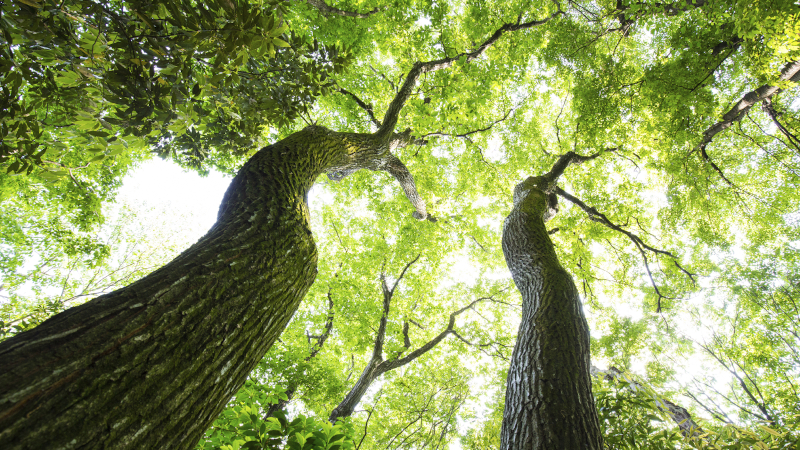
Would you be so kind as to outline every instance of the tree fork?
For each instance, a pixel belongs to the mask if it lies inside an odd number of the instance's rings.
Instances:
[[[390,152],[415,142],[409,131],[394,133],[400,113],[421,74],[447,68],[463,57],[468,63],[481,55],[504,34],[537,26],[564,14],[557,2],[558,10],[544,19],[504,25],[475,50],[450,58],[414,64],[375,134],[338,133],[313,125],[257,152],[234,177],[223,199],[216,223],[202,239],[162,268],[124,288],[58,314],[35,328],[0,343],[0,420],[0,449],[50,448],[192,448],[285,327],[316,276],[316,249],[308,224],[307,193],[318,175],[327,172],[336,180],[360,169],[387,170],[400,182],[420,221],[429,217],[407,168]]]

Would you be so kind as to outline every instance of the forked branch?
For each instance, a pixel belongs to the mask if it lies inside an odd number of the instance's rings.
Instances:
[[[493,35],[486,40],[474,50],[460,53],[454,56],[426,62],[416,62],[407,75],[403,84],[387,109],[381,126],[375,135],[388,137],[392,134],[399,118],[399,114],[405,104],[412,94],[419,78],[423,74],[451,67],[456,61],[463,60],[468,63],[480,57],[487,49],[495,44],[505,33],[528,29],[543,24],[565,13],[556,1],[557,11],[542,20],[533,20],[526,22],[522,22],[522,15],[520,14],[516,23],[509,23],[505,24],[495,31]]]
[[[421,145],[427,144],[426,138],[433,137],[452,137],[465,139],[469,142],[473,142],[469,138],[471,135],[488,131],[492,129],[496,125],[508,119],[508,117],[520,106],[514,106],[505,113],[504,116],[492,122],[483,128],[477,129],[462,133],[456,134],[446,133],[442,131],[427,133],[421,136],[415,143]]]
[[[676,267],[688,276],[694,282],[694,274],[683,268],[677,261],[677,257],[671,252],[655,248],[647,244],[637,235],[612,222],[606,215],[598,211],[596,208],[589,206],[579,199],[563,190],[562,188],[557,187],[556,192],[559,196],[576,205],[589,215],[590,219],[626,236],[635,246],[640,253],[644,263],[648,276],[655,291],[658,296],[657,307],[657,312],[661,312],[661,299],[672,299],[662,294],[652,275],[645,249],[657,255],[662,255],[672,258]]]
[[[361,99],[355,94],[345,89],[340,87],[339,92],[352,98],[356,103],[360,107],[367,113],[372,123],[376,125],[379,129],[381,127],[381,123],[377,119],[374,114],[373,106],[370,104],[368,104]]]
[[[600,376],[609,381],[613,380],[619,382],[631,392],[638,396],[642,394],[651,398],[655,404],[656,408],[667,415],[676,423],[680,430],[682,435],[687,438],[700,438],[704,432],[700,426],[695,422],[688,411],[684,408],[658,395],[656,392],[640,383],[627,374],[614,367],[604,370],[592,366],[591,371],[593,376]]]

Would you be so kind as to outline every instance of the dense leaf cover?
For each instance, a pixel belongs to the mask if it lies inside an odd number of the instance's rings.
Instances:
[[[233,157],[245,155],[257,149],[262,132],[272,126],[285,126],[306,111],[316,96],[326,93],[332,83],[325,80],[341,65],[342,57],[334,44],[329,48],[290,33],[284,16],[286,5],[281,2],[157,2],[31,1],[3,3],[2,39],[0,69],[3,74],[2,117],[2,145],[0,159],[11,173],[30,173],[41,167],[52,179],[67,173],[56,164],[69,151],[90,151],[93,163],[127,151],[129,139],[140,138],[158,155],[172,158],[188,167],[202,168],[204,161],[229,170]]]
[[[476,0],[464,3],[399,0],[387,6],[367,1],[273,3],[217,2],[3,2],[2,164],[3,277],[9,285],[27,260],[61,252],[99,259],[108,251],[92,234],[98,202],[110,199],[127,166],[151,153],[169,156],[185,166],[234,170],[256,146],[305,126],[300,117],[338,131],[373,132],[413,64],[470,52],[503,26],[565,13],[544,24],[504,36],[478,58],[422,76],[400,115],[397,130],[409,128],[419,144],[395,150],[411,172],[435,222],[411,220],[405,196],[387,175],[360,171],[337,183],[321,179],[312,192],[312,223],[320,254],[319,277],[295,318],[197,448],[440,448],[460,436],[463,448],[495,448],[499,442],[503,386],[520,310],[500,249],[501,222],[511,207],[511,188],[524,177],[544,173],[568,150],[595,158],[565,173],[559,198],[560,212],[548,224],[559,257],[579,288],[592,332],[592,356],[595,366],[617,366],[630,375],[626,380],[596,378],[595,397],[607,448],[793,448],[800,437],[800,390],[798,265],[800,261],[800,154],[797,76],[782,76],[800,57],[800,8],[789,0],[540,2]],[[497,301],[477,304],[457,324],[458,334],[402,369],[384,374],[351,417],[333,426],[323,423],[369,361],[383,313],[381,279],[398,273],[420,254],[400,283],[387,319],[385,353],[391,357],[429,341],[445,328],[451,312],[489,295]],[[657,404],[666,398],[689,410],[702,428],[700,435],[685,436]],[[744,99],[758,98],[720,130],[714,127]],[[266,415],[286,394],[288,419]],[[779,88],[766,98],[753,95],[763,86]],[[3,306],[4,321],[21,312]],[[319,344],[330,317],[330,335]]]

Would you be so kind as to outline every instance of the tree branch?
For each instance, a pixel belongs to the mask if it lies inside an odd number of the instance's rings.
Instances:
[[[432,61],[415,63],[407,75],[404,82],[385,113],[383,123],[376,135],[388,138],[393,132],[398,120],[400,111],[412,94],[419,78],[422,74],[448,68],[461,59],[468,63],[479,57],[506,33],[531,28],[545,23],[563,14],[560,4],[556,1],[557,11],[544,19],[521,23],[521,15],[515,24],[505,24],[495,31],[495,33],[474,50],[460,53],[454,56]]]
[[[572,165],[579,165],[587,161],[593,160],[607,152],[614,152],[618,150],[617,148],[608,148],[588,156],[580,155],[573,151],[570,151],[560,156],[558,160],[554,164],[549,172],[543,176],[553,187],[560,177],[567,168]],[[552,193],[549,189],[546,193]]]
[[[602,370],[592,365],[591,370],[592,375],[596,376],[600,375],[609,380],[621,381],[627,385],[627,389],[636,394],[644,393],[654,400],[656,407],[661,411],[668,415],[678,426],[683,436],[689,438],[698,438],[703,434],[703,430],[692,418],[689,412],[684,408],[661,397],[651,389],[648,388],[615,367],[611,367],[607,370]]]
[[[409,363],[429,351],[437,345],[449,334],[453,332],[456,317],[466,311],[473,308],[478,302],[489,300],[494,300],[493,297],[483,297],[473,301],[468,305],[450,314],[447,327],[438,335],[426,343],[402,358],[383,362],[379,366],[376,370],[376,376]]]
[[[330,6],[323,0],[306,0],[308,4],[312,6],[325,16],[336,15],[344,17],[362,18],[367,18],[376,13],[388,9],[385,6],[381,8],[376,7],[372,10],[366,13],[360,13],[342,10],[338,8]]]
[[[411,173],[399,158],[391,154],[386,157],[381,169],[387,172],[397,180],[409,201],[416,209],[411,215],[417,220],[427,219],[432,222],[437,222],[436,218],[428,215],[425,202],[418,193],[415,182]]]
[[[340,87],[339,92],[348,96],[352,98],[358,105],[360,107],[366,111],[369,116],[371,121],[379,128],[381,127],[381,123],[377,120],[374,114],[373,106],[366,103],[362,100],[355,94],[345,89]]]
[[[328,312],[323,333],[316,337],[316,341],[309,356],[304,360],[308,361],[316,356],[323,346],[332,331],[334,315],[334,301],[333,303],[330,287],[327,294],[328,302]]]
[[[639,251],[643,259],[647,273],[658,297],[657,312],[661,312],[661,299],[672,299],[662,294],[654,280],[650,269],[648,259],[644,250],[647,250],[658,255],[662,255],[667,256],[673,259],[674,264],[694,282],[694,274],[683,268],[677,261],[677,257],[668,251],[657,249],[647,244],[637,235],[612,222],[595,208],[587,205],[579,199],[566,192],[561,187],[556,187],[556,194],[576,205],[589,215],[590,219],[603,225],[628,237],[630,241],[634,244]]]
[[[743,115],[756,103],[770,98],[783,90],[778,87],[765,84],[753,91],[749,92],[724,115],[721,120],[704,131],[702,140],[695,149],[700,151],[706,160],[705,148],[713,139],[718,134],[731,126],[736,121],[740,120]],[[800,61],[796,61],[787,64],[782,70],[779,79],[782,81],[791,81],[796,82],[800,81]],[[715,169],[721,173],[718,168]]]
[[[423,135],[414,143],[423,144],[428,143],[424,138],[433,137],[452,137],[466,139],[470,142],[473,142],[467,138],[473,134],[489,131],[494,126],[501,122],[505,121],[519,106],[515,106],[506,112],[503,117],[490,123],[488,126],[478,129],[459,134],[453,134],[442,132],[443,131],[428,133]]]
[[[796,150],[800,150],[800,139],[784,126],[778,119],[778,114],[773,107],[771,99],[763,99],[762,110],[767,114],[778,129],[787,138],[789,142]]]

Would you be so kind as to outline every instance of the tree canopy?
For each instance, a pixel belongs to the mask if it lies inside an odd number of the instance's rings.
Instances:
[[[787,0],[578,1],[482,0],[466,2],[274,1],[23,1],[2,3],[2,90],[0,164],[2,286],[10,295],[0,309],[4,337],[28,329],[64,307],[48,293],[48,286],[65,285],[64,267],[79,267],[92,280],[114,272],[110,291],[148,272],[137,265],[126,273],[114,271],[126,249],[98,231],[105,221],[101,205],[110,201],[129,168],[156,155],[188,168],[236,173],[262,146],[277,143],[310,125],[344,133],[396,133],[391,160],[338,170],[318,179],[310,194],[310,222],[319,259],[316,279],[281,336],[199,442],[199,448],[440,448],[456,441],[474,450],[499,446],[506,377],[520,319],[521,301],[502,258],[501,237],[517,182],[548,173],[564,154],[580,158],[548,193],[555,213],[546,225],[560,264],[572,276],[590,327],[594,395],[606,448],[791,448],[800,440],[798,266],[800,251],[800,141],[797,136],[800,70],[800,7]],[[348,419],[325,422],[368,368],[382,365],[396,369],[379,372]],[[415,359],[403,360],[444,333],[448,335]],[[34,293],[25,301],[22,288],[33,283]],[[145,247],[151,237],[127,237]]]

